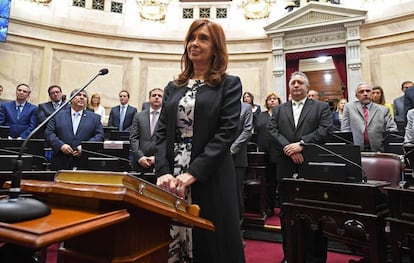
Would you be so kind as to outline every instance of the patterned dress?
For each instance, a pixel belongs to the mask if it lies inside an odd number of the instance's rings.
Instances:
[[[191,157],[193,129],[194,111],[197,89],[200,86],[205,85],[204,82],[192,80],[190,80],[187,86],[187,90],[186,92],[179,102],[177,116],[176,142],[174,144],[174,176],[187,172]],[[171,226],[170,234],[173,239],[169,246],[169,263],[193,263],[192,254],[192,235],[191,228],[189,228],[178,226]],[[191,191],[188,187],[186,194],[186,200],[191,204]]]

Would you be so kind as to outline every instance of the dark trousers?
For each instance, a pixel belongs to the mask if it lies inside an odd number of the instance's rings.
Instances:
[[[243,222],[244,216],[244,181],[246,173],[247,167],[235,167],[236,176],[237,186],[238,201],[240,217],[240,226]]]

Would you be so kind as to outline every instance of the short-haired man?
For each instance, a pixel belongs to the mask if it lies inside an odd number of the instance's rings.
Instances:
[[[318,100],[320,99],[319,92],[315,90],[309,90],[307,96],[309,99]]]
[[[49,121],[45,133],[47,141],[53,150],[53,154],[51,162],[51,170],[70,169],[79,166],[79,160],[82,150],[80,146],[82,141],[104,141],[104,131],[100,120],[100,116],[94,112],[85,110],[87,102],[87,95],[86,91],[81,91],[71,102],[71,107],[65,108]],[[77,92],[77,89],[71,92],[71,96]]]
[[[37,122],[37,107],[34,105],[28,102],[30,96],[31,90],[29,84],[19,84],[16,88],[16,100],[8,102],[1,105],[0,110],[0,125],[9,126],[10,128],[9,137],[17,139],[23,139],[27,138],[30,133],[36,128]]]
[[[48,87],[48,92],[50,100],[50,101],[43,103],[39,104],[38,107],[39,107],[38,112],[38,123],[40,124],[64,103],[62,91],[61,87],[57,85],[52,85]],[[44,127],[42,131],[38,135],[38,137],[44,137],[44,131],[46,127]]]
[[[298,173],[304,160],[302,153],[303,149],[302,143],[322,143],[328,131],[332,125],[332,119],[331,112],[327,103],[316,100],[308,99],[307,95],[310,85],[308,77],[302,72],[293,72],[289,82],[289,88],[292,100],[277,106],[273,109],[273,113],[268,126],[270,135],[275,145],[275,157],[277,165],[277,171],[278,181],[282,181],[282,177],[292,177],[294,173]],[[315,241],[309,241],[306,258],[306,262],[325,262],[327,255],[327,241],[321,233],[317,232],[309,233],[309,238]],[[283,237],[283,249],[286,257],[287,248],[286,243],[286,230],[287,224],[283,207],[280,212],[282,237]],[[285,199],[283,185],[282,183],[279,188],[279,197],[282,204]],[[281,262],[289,262],[289,258],[285,258]],[[293,240],[288,242],[294,242]]]
[[[414,84],[414,82],[412,81],[403,81],[401,85],[401,90],[403,93],[403,95],[395,99],[394,98],[393,104],[394,114],[394,118],[395,122],[398,122],[405,123],[406,118],[404,110],[404,105],[405,91],[409,88],[411,88]]]
[[[372,102],[372,89],[371,85],[365,82],[362,82],[357,85],[356,94],[358,101],[350,102],[345,105],[343,120],[341,124],[341,131],[347,132],[351,131],[353,135],[353,140],[356,145],[360,145],[362,151],[384,151],[383,138],[383,133],[387,131],[397,131],[397,125],[393,120],[389,109],[385,106],[378,104]]]
[[[3,99],[1,97],[3,93],[3,89],[4,89],[2,85],[0,85],[0,106],[4,103],[8,101]]]
[[[116,127],[121,131],[130,131],[133,119],[137,110],[136,108],[128,104],[130,96],[129,92],[125,90],[123,90],[119,92],[119,97],[120,105],[112,107],[111,111],[110,112],[108,123],[108,127]]]
[[[131,128],[130,137],[131,149],[133,156],[132,167],[138,172],[153,172],[153,169],[155,161],[154,153],[155,139],[155,133],[162,105],[163,90],[159,88],[154,88],[149,93],[149,103],[150,107],[142,111],[135,114]]]
[[[50,101],[43,103],[39,104],[38,117],[38,122],[41,123],[57,109],[61,106],[64,102],[62,98],[63,96],[61,87],[57,85],[52,85],[48,88],[48,92],[50,100]]]

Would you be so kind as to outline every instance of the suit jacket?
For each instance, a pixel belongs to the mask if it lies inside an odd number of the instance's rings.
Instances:
[[[399,97],[395,99],[394,99],[393,103],[394,113],[394,120],[397,122],[405,122],[404,102],[404,95],[403,95]]]
[[[154,156],[155,152],[155,138],[156,140],[155,133],[151,136],[150,123],[150,109],[146,109],[146,110],[139,112],[135,114],[131,128],[130,136],[131,150],[133,154],[133,164],[134,168],[138,171],[142,170],[137,162],[141,158],[144,156]],[[158,129],[156,126],[154,130]]]
[[[0,97],[0,106],[5,103],[9,101],[8,100],[2,99]]]
[[[68,144],[74,149],[84,141],[104,141],[104,131],[100,120],[100,116],[90,111],[84,110],[77,130],[76,134],[73,133],[71,111],[70,109],[65,109],[60,112],[53,118],[49,121],[45,131],[46,139],[53,151],[51,166],[51,170],[70,169],[78,164],[79,160],[69,155],[64,154],[60,149],[63,144]]]
[[[125,115],[123,126],[123,131],[130,131],[134,116],[137,111],[138,110],[134,107],[130,105],[128,105]],[[119,129],[120,117],[120,105],[113,107],[112,108],[110,112],[108,123],[108,127],[118,127]]]
[[[192,202],[200,206],[200,216],[212,221],[216,228],[215,233],[199,229],[193,229],[193,242],[194,262],[202,263],[206,262],[224,263],[233,262],[238,263],[245,262],[243,249],[241,241],[237,190],[235,172],[229,148],[235,139],[240,118],[241,92],[242,88],[240,78],[233,76],[226,76],[221,84],[215,88],[203,84],[198,87],[195,102],[191,158],[188,171],[198,180],[190,186]],[[178,102],[184,95],[187,89],[186,87],[178,87],[171,81],[165,89],[163,99],[163,107],[158,123],[155,161],[156,175],[173,174],[174,152],[174,145],[176,134],[176,130]]]
[[[250,105],[242,102],[241,105],[241,111],[239,123],[237,132],[237,136],[238,136],[231,146],[230,148],[232,155],[235,167],[248,167],[247,152],[247,143],[250,139],[252,135],[253,125],[253,113]]]
[[[391,116],[389,109],[385,106],[374,103],[371,103],[369,107],[368,116],[369,117],[368,124],[368,134],[371,151],[384,151],[383,140],[383,133],[386,131],[397,131],[397,126]],[[344,114],[341,131],[352,131],[354,144],[360,145],[362,150],[364,149],[364,142],[365,120],[362,105],[358,100],[345,105]]]
[[[268,126],[270,135],[276,144],[276,155],[283,156],[283,148],[288,144],[301,141],[315,143],[322,143],[327,134],[327,130],[331,128],[332,124],[332,119],[331,112],[327,103],[319,101],[315,101],[310,99],[306,99],[298,121],[297,127],[295,127],[291,100],[278,106],[273,109],[273,113]]]
[[[414,108],[414,89],[410,88],[409,88],[405,91],[404,100],[404,119],[406,120],[408,110],[411,110],[409,109]]]
[[[268,125],[270,121],[271,116],[270,116],[268,111],[263,111],[257,116],[255,128],[258,149],[259,151],[267,153],[268,155],[269,160],[272,164],[276,162],[275,156],[276,158],[276,149],[274,141],[272,139],[270,133],[269,135]]]
[[[10,126],[9,137],[16,138],[20,137],[24,139],[36,128],[37,124],[37,110],[38,110],[36,106],[28,102],[26,102],[20,114],[20,118],[17,119],[16,101],[11,101],[5,103],[1,105],[0,110],[0,125]]]

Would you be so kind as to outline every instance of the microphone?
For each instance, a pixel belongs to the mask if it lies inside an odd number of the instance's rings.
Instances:
[[[366,183],[367,181],[367,175],[362,166],[355,162],[332,151],[327,148],[315,143],[308,143],[300,142],[301,146],[308,146],[306,145],[314,146],[328,153],[333,155],[350,164],[358,168],[362,173],[362,182]]]
[[[11,184],[8,197],[0,200],[0,222],[8,222],[6,223],[18,222],[42,217],[48,215],[51,211],[49,207],[43,203],[33,198],[26,198],[20,195],[21,190],[20,186],[21,184],[23,160],[22,156],[28,142],[32,136],[41,129],[66,106],[81,92],[85,90],[98,76],[107,74],[109,69],[101,69],[87,84],[73,94],[68,100],[61,104],[58,108],[33,130],[23,142],[20,148],[11,179]]]

